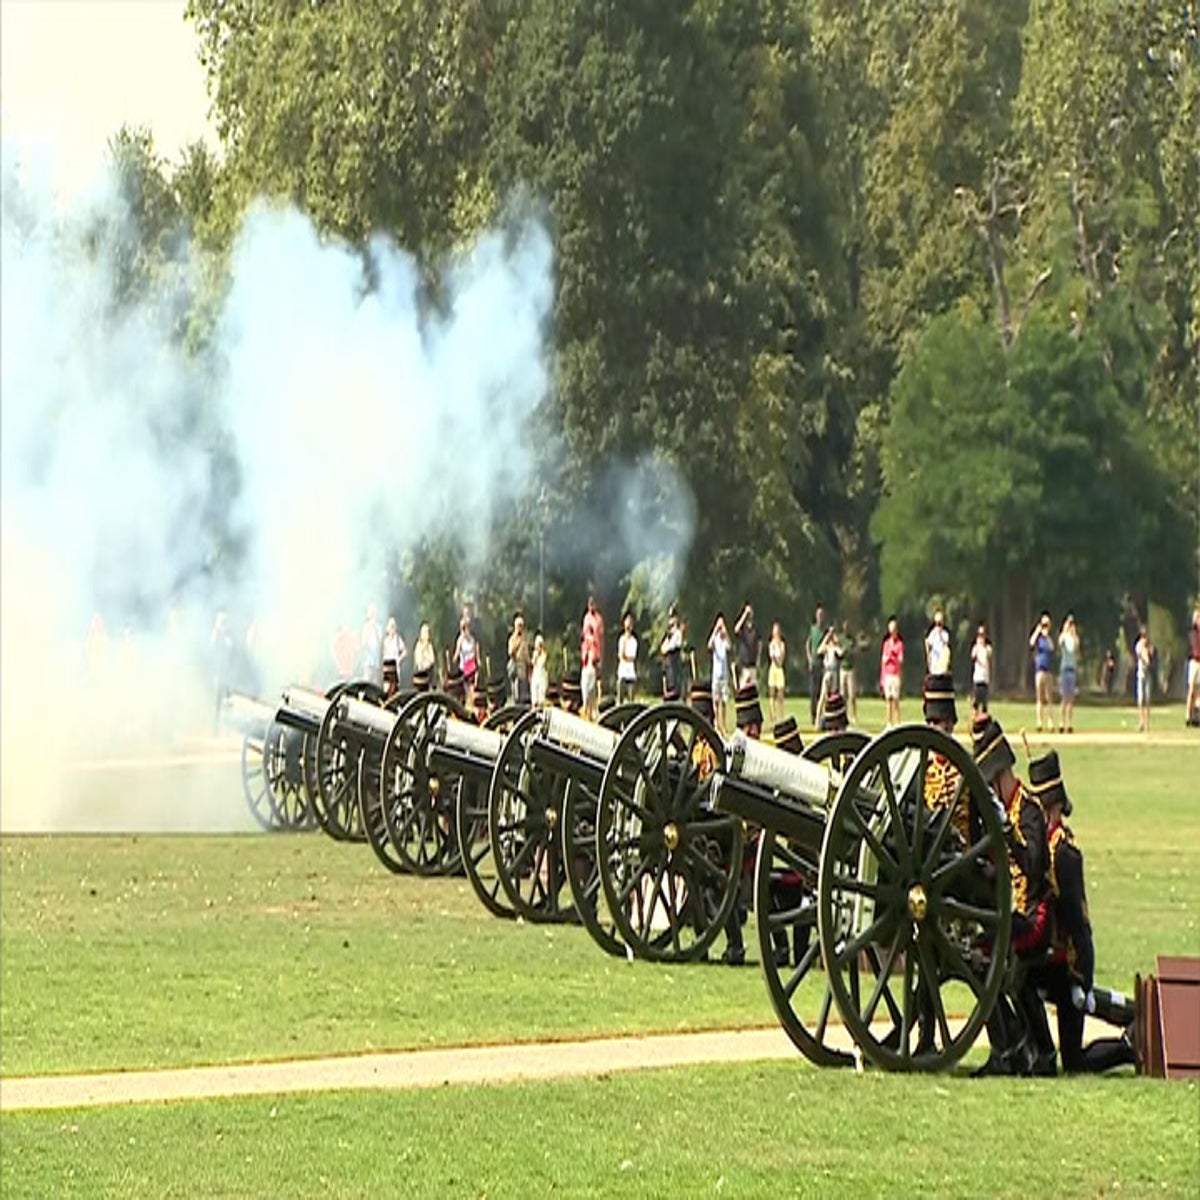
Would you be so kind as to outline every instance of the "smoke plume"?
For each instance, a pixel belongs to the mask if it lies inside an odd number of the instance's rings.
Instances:
[[[423,300],[414,259],[384,238],[362,251],[319,236],[304,215],[262,206],[249,213],[237,239],[210,352],[197,356],[184,350],[179,326],[209,269],[183,241],[149,286],[124,287],[137,232],[116,180],[107,177],[87,196],[63,210],[4,147],[0,261],[2,361],[2,708],[4,828],[239,828],[249,820],[234,789],[192,785],[177,771],[98,790],[87,780],[89,763],[132,754],[186,758],[213,730],[214,691],[207,641],[217,607],[257,629],[264,691],[317,673],[334,626],[360,622],[367,602],[381,601],[389,554],[450,530],[470,563],[484,555],[493,517],[530,485],[529,423],[550,387],[544,333],[552,297],[552,246],[535,222],[484,234],[447,268],[436,312]],[[236,576],[216,551],[222,539],[241,547]]]

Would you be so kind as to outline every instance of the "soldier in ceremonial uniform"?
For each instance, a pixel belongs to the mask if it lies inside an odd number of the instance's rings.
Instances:
[[[845,697],[839,691],[834,690],[827,693],[825,699],[819,723],[819,730],[824,733],[835,733],[845,731],[848,727]]]
[[[803,750],[803,741],[795,717],[788,715],[774,725],[773,732],[775,747],[795,755],[801,754]]]
[[[986,713],[978,713],[973,724],[973,749],[976,763],[1003,809],[1013,903],[1012,950],[1018,959],[1027,959],[1044,950],[1049,941],[1050,908],[1047,875],[1048,847],[1045,816],[1038,799],[1015,775],[1015,756],[998,722]],[[987,1027],[993,1050],[982,1074],[1029,1074],[1036,1063],[1032,1040],[1034,1028],[1045,1021],[1044,1007],[1027,972],[1023,972],[1014,998],[1020,1017],[1016,1019],[1003,994]]]
[[[760,739],[763,717],[756,683],[747,683],[737,689],[735,702],[738,730],[748,738]],[[738,966],[745,963],[745,952],[742,927],[748,916],[748,903],[739,886],[739,894],[726,922],[727,946],[721,961]],[[757,832],[752,830],[753,836],[747,837],[744,861],[742,865],[742,883],[752,877],[754,855],[757,849]]]
[[[930,756],[924,781],[924,801],[926,809],[931,813],[941,812],[952,803],[957,804],[951,818],[954,827],[964,846],[971,844],[971,825],[968,795],[959,787],[961,775],[948,758],[937,751]],[[948,674],[930,674],[925,677],[923,691],[923,709],[926,724],[952,737],[957,723],[957,713],[953,677]]]
[[[1066,789],[1057,752],[1051,751],[1029,764],[1030,789],[1038,796],[1046,816],[1048,832],[1048,880],[1052,896],[1053,932],[1050,962],[1031,969],[1031,981],[1056,1007],[1061,1060],[1064,1073],[1108,1070],[1117,1066],[1136,1063],[1131,1041],[1127,1037],[1099,1039],[1084,1047],[1082,1043],[1085,1015],[1094,1010],[1094,981],[1095,955],[1084,880],[1083,857],[1065,820],[1074,808]]]

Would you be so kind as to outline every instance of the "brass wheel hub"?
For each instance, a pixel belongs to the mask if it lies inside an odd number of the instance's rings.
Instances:
[[[918,923],[923,921],[927,915],[928,901],[924,887],[920,884],[914,884],[909,890],[907,900],[908,907],[911,917]]]
[[[437,797],[440,792],[440,779],[436,776],[430,776],[428,783],[428,789],[431,797]]]
[[[674,852],[678,848],[681,839],[679,827],[673,822],[668,822],[664,827],[663,833],[665,845],[669,851]]]
[[[552,807],[547,807],[545,814],[546,826],[548,830],[552,832],[556,829],[558,820],[557,810]]]

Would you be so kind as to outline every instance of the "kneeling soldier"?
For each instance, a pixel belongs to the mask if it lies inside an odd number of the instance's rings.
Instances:
[[[1018,959],[1027,959],[1045,948],[1049,940],[1049,899],[1046,878],[1048,851],[1045,816],[1039,802],[1014,773],[1015,756],[998,722],[987,714],[979,713],[973,723],[973,747],[975,760],[984,778],[997,797],[1004,811],[1013,907],[1012,950]],[[987,1027],[993,1050],[981,1074],[1027,1074],[1034,1068],[1034,1053],[1030,1038],[1031,1031],[1045,1022],[1044,1007],[1026,972],[1014,998],[1022,1018],[1018,1023],[1003,994]]]

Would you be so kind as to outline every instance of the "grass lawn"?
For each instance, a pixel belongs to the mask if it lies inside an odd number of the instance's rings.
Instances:
[[[317,834],[293,836],[0,837],[0,1075],[195,1064],[425,1046],[775,1023],[758,970],[700,966],[670,968],[613,959],[601,953],[581,928],[525,926],[488,917],[464,880],[421,880],[389,876],[365,846],[338,845]],[[1135,971],[1152,972],[1156,953],[1200,953],[1200,740],[1175,746],[1063,746],[1064,770],[1077,808],[1073,823],[1085,854],[1101,981],[1128,990]]]
[[[594,1196],[1043,1196],[1195,1196],[1197,1163],[1197,1086],[1125,1078],[1026,1081],[917,1078],[818,1070],[796,1063],[701,1067],[549,1083],[398,1093],[325,1094],[5,1116],[0,1144],[0,1190],[5,1196],[155,1197]]]

